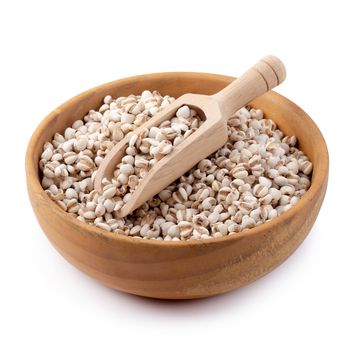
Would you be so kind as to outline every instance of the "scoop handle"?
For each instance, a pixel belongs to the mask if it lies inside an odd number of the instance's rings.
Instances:
[[[252,100],[279,85],[286,79],[286,70],[284,65],[281,60],[274,56],[268,55],[263,58],[241,76],[228,85],[222,90],[212,96],[218,102],[223,115],[227,119],[238,110],[246,105]]]

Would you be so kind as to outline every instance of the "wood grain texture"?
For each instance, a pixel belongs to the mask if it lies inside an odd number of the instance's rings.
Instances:
[[[232,77],[201,73],[159,73],[133,77],[115,81],[92,89],[79,95],[65,103],[47,116],[34,132],[27,149],[26,160],[27,187],[32,206],[40,225],[50,241],[65,258],[86,274],[115,289],[138,295],[156,298],[177,299],[201,298],[226,292],[238,288],[251,282],[264,275],[282,263],[302,242],[310,230],[318,214],[326,191],[328,175],[328,154],[325,142],[317,126],[305,112],[289,100],[274,92],[267,93],[253,101],[251,105],[256,108],[261,108],[269,118],[273,119],[286,134],[295,134],[298,138],[300,147],[308,156],[314,164],[311,187],[296,206],[269,222],[252,229],[223,238],[217,238],[205,241],[168,242],[141,240],[114,234],[81,222],[60,209],[46,194],[40,184],[40,177],[38,163],[44,141],[50,141],[55,132],[61,132],[76,120],[83,117],[90,109],[99,107],[105,95],[119,96],[140,93],[145,89],[154,90],[177,97],[187,92],[208,95],[214,94],[232,81]]]
[[[139,135],[153,127],[157,127],[163,122],[172,118],[181,106],[186,105],[200,112],[204,122],[196,132],[186,139],[169,154],[156,163],[137,187],[131,194],[130,198],[116,214],[119,217],[125,217],[161,191],[193,167],[201,160],[207,157],[224,145],[227,140],[227,119],[238,110],[246,105],[252,100],[275,87],[285,79],[286,73],[283,63],[276,57],[270,55],[263,58],[241,76],[220,91],[212,95],[192,94],[186,93],[162,111],[158,113],[147,122],[128,135],[114,146],[103,160],[99,167],[94,180],[94,187],[98,192],[102,192],[102,181],[106,178],[111,180],[116,167],[121,161],[132,135]]]

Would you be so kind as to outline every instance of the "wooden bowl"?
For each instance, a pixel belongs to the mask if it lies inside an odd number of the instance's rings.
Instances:
[[[255,228],[226,237],[202,241],[171,242],[150,240],[142,240],[111,233],[79,221],[62,210],[48,197],[41,186],[38,163],[44,142],[52,139],[55,132],[61,132],[76,120],[82,118],[90,109],[97,108],[102,102],[104,95],[121,96],[139,93],[144,90],[159,90],[163,95],[167,94],[177,97],[187,92],[207,94],[213,94],[232,81],[233,77],[201,73],[160,73],[132,77],[105,84],[78,95],[50,113],[40,124],[31,138],[26,155],[26,165],[27,187],[32,206],[40,225],[50,241],[63,256],[80,270],[108,286],[118,290],[142,296],[169,299],[186,299],[206,297],[226,292],[243,286],[264,275],[276,267],[292,254],[309,232],[317,216],[326,192],[328,173],[328,154],[325,142],[319,129],[305,112],[286,98],[274,92],[270,92],[253,101],[251,105],[256,108],[261,108],[269,118],[273,119],[286,134],[297,136],[300,148],[306,153],[314,165],[310,189],[295,206],[280,216]]]

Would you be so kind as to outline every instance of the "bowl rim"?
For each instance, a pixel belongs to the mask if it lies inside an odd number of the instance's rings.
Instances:
[[[34,176],[36,174],[38,165],[33,161],[32,152],[40,137],[41,131],[56,117],[60,110],[78,102],[83,98],[91,94],[97,89],[103,89],[111,87],[117,82],[121,84],[145,78],[153,78],[158,79],[173,76],[187,78],[210,77],[214,79],[220,80],[228,84],[234,77],[218,74],[199,72],[162,72],[137,75],[111,81],[89,89],[81,93],[66,101],[47,115],[39,124],[32,135],[28,144],[25,159],[25,164],[28,192],[46,202],[47,206],[58,216],[67,221],[74,227],[75,226],[87,234],[118,242],[155,246],[171,246],[172,248],[189,246],[210,245],[239,240],[245,237],[249,237],[259,235],[267,231],[272,231],[284,221],[289,220],[300,211],[304,210],[308,202],[321,190],[328,178],[329,162],[329,157],[327,147],[323,136],[317,125],[307,113],[293,102],[277,92],[272,91],[268,92],[279,99],[284,103],[288,104],[302,114],[305,121],[309,126],[313,128],[313,138],[318,141],[318,152],[320,152],[322,161],[319,165],[316,174],[313,169],[311,185],[307,191],[296,204],[285,212],[269,221],[252,228],[241,231],[231,235],[203,240],[198,240],[170,241],[145,239],[122,235],[111,232],[81,221],[72,215],[62,210],[47,194],[41,185],[40,176]]]

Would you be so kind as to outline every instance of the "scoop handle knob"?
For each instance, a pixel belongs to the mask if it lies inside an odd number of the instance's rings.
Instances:
[[[286,77],[286,70],[284,65],[281,60],[274,56],[268,55],[263,58],[241,76],[219,92],[213,95],[219,104],[223,114],[226,119],[233,115],[238,110],[246,105],[254,99],[282,83]]]

